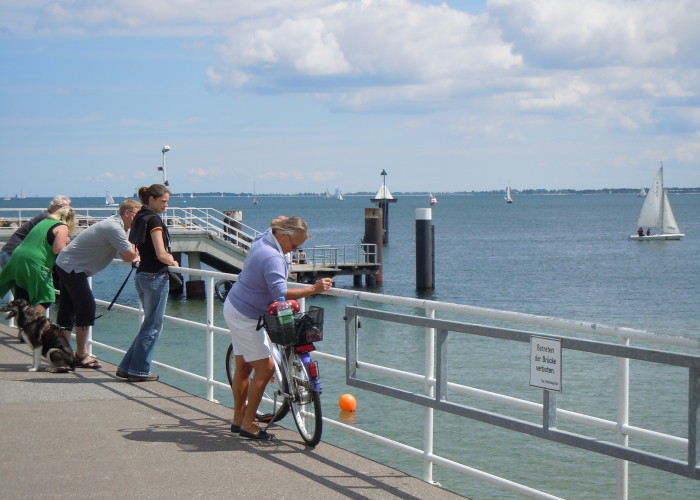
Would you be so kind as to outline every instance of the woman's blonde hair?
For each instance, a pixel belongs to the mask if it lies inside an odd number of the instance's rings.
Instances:
[[[296,237],[304,235],[305,240],[311,239],[311,233],[307,224],[302,218],[295,216],[294,217],[274,219],[270,226],[274,234],[285,234]]]
[[[73,235],[75,230],[76,220],[75,213],[71,207],[67,206],[59,209],[48,217],[52,219],[57,220],[64,223],[68,228],[69,235]]]

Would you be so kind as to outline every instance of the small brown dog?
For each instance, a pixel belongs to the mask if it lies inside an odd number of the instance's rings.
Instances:
[[[0,309],[0,311],[7,313],[6,319],[15,318],[18,327],[22,336],[33,347],[33,364],[28,367],[28,371],[39,371],[42,355],[51,365],[49,371],[53,373],[65,373],[71,370],[75,370],[76,362],[74,353],[69,343],[64,336],[59,326],[51,322],[49,318],[39,313],[24,299],[16,299]]]

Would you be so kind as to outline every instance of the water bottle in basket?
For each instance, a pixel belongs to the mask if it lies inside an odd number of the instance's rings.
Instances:
[[[277,315],[279,324],[283,326],[295,323],[294,322],[294,317],[291,302],[286,301],[285,297],[280,297],[277,303],[276,308]]]

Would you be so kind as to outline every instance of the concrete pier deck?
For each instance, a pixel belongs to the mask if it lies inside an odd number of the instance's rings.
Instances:
[[[457,499],[462,497],[383,465],[322,442],[315,448],[306,448],[296,432],[271,425],[278,439],[264,443],[242,439],[230,433],[230,409],[186,393],[160,382],[133,384],[115,376],[116,368],[104,362],[101,370],[80,369],[68,374],[25,371],[31,360],[28,346],[17,341],[16,330],[0,323],[0,499],[21,499],[98,498],[102,499],[241,498],[270,499],[290,498],[321,499],[349,498],[358,499]]]

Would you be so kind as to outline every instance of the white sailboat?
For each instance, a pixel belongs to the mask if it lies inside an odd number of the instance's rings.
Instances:
[[[679,229],[669,202],[667,192],[663,186],[663,166],[662,164],[656,175],[646,196],[639,216],[637,221],[638,233],[634,235],[630,235],[629,239],[641,241],[668,240],[679,240],[684,236]],[[652,228],[661,229],[661,234],[648,234],[643,231],[644,227],[648,228],[648,232]]]
[[[118,203],[116,203],[109,191],[109,190],[106,191],[105,202],[105,206],[118,206]]]
[[[513,203],[510,186],[508,185],[506,189],[506,192],[505,197],[506,203]]]
[[[336,188],[335,192],[336,194],[336,199],[339,201],[343,201],[344,199],[342,193],[339,188]]]
[[[436,197],[431,193],[429,194],[430,200],[430,205],[437,205],[438,203],[438,201]]]
[[[639,197],[645,197],[647,196],[647,192],[643,186],[640,191],[637,195]]]

